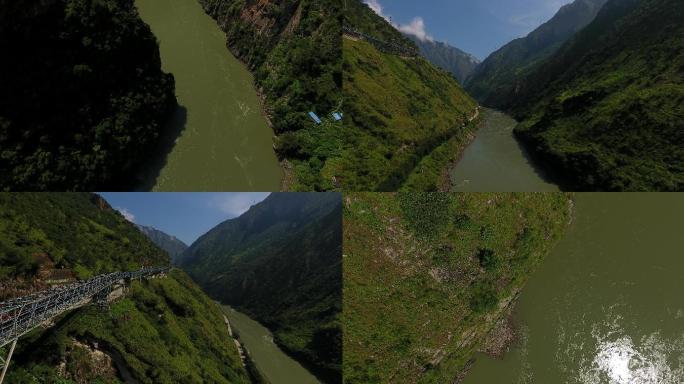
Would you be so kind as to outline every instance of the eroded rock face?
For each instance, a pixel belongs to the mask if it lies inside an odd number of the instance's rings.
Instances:
[[[88,384],[99,378],[109,380],[117,378],[117,371],[115,367],[111,356],[99,348],[97,343],[88,344],[80,342],[79,340],[73,339],[71,348],[67,352],[62,361],[58,367],[58,373],[65,378],[72,380],[79,384]]]
[[[271,48],[283,37],[291,35],[299,28],[305,1],[298,0],[290,1],[260,0],[247,1],[245,5],[237,8],[235,0],[200,0],[206,11],[217,20],[219,24],[228,34],[228,44],[234,54],[244,60],[251,66],[259,65],[260,57],[253,56],[254,46]],[[251,38],[249,44],[242,44],[240,37],[246,31]]]

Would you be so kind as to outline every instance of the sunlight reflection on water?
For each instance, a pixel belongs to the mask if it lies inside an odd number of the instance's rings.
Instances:
[[[597,341],[589,361],[585,360],[580,366],[577,379],[578,383],[591,384],[606,383],[613,384],[681,384],[684,377],[684,334],[677,340],[669,340],[665,338],[657,331],[645,336],[639,341],[635,342],[620,325],[622,318],[616,315],[609,324],[593,326],[592,336]]]

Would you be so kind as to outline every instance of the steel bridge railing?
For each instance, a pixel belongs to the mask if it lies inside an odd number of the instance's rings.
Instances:
[[[99,275],[86,280],[57,287],[34,294],[5,301],[0,303],[0,348],[24,335],[46,321],[64,312],[83,305],[93,299],[100,300],[105,300],[114,286],[131,280],[146,278],[165,273],[171,267],[153,267],[130,272],[117,272]]]
[[[410,57],[415,57],[419,55],[419,51],[396,42],[387,42],[370,35],[364,33],[350,26],[344,25],[343,28],[343,33],[367,41],[377,49],[385,53]]]

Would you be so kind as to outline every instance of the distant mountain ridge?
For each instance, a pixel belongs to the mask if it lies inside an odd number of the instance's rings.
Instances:
[[[341,195],[337,193],[273,193],[240,216],[220,223],[193,243],[185,252],[181,260],[181,266],[211,297],[248,314],[272,330],[279,345],[306,365],[315,374],[327,383],[341,383],[341,330],[339,324],[341,309],[342,272],[341,268],[342,250]]]
[[[550,56],[566,41],[591,22],[607,0],[577,0],[564,6],[548,21],[523,38],[516,39],[508,43],[485,59],[472,73],[465,83],[466,90],[484,105],[501,109],[505,108],[510,100],[515,97],[524,76],[532,71],[542,61]]]
[[[144,234],[155,244],[168,253],[173,264],[176,264],[183,253],[188,247],[184,242],[177,238],[153,227],[136,224],[136,227]]]
[[[444,42],[425,40],[420,39],[414,35],[406,34],[406,36],[416,43],[421,53],[421,55],[434,65],[443,69],[453,74],[460,83],[464,84],[465,81],[480,63],[478,59],[472,55],[458,48],[452,46]]]

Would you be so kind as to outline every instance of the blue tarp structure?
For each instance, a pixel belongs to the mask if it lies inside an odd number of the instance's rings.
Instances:
[[[315,124],[321,124],[322,122],[320,118],[313,112],[309,112],[309,115],[313,121],[317,123]]]
[[[342,114],[337,112],[333,112],[332,115],[335,120],[335,121],[339,121],[342,120]]]

